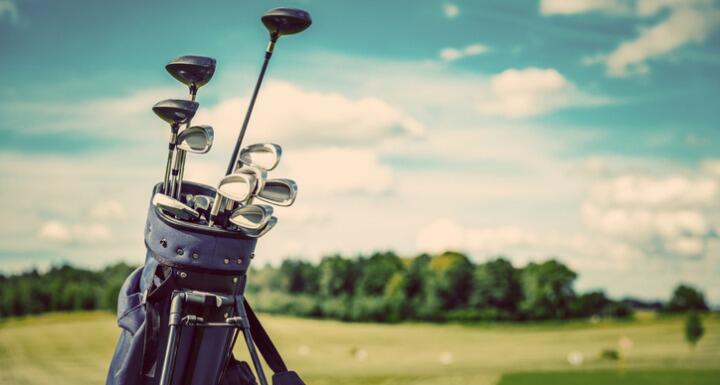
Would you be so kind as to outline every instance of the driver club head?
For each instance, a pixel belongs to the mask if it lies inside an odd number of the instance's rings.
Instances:
[[[257,198],[269,203],[280,206],[291,206],[295,201],[297,194],[297,185],[293,180],[281,178],[279,179],[268,179],[265,184],[264,188],[257,193]]]
[[[153,197],[152,202],[153,206],[181,220],[192,221],[199,219],[200,215],[197,211],[180,201],[157,192]]]
[[[313,22],[309,13],[301,9],[280,7],[269,10],[261,17],[261,21],[268,30],[272,36],[276,37],[295,34],[303,31],[309,27]]]
[[[213,76],[216,68],[216,60],[209,57],[188,55],[181,56],[170,61],[165,67],[169,74],[177,80],[191,88],[199,88],[208,83]]]
[[[212,146],[214,138],[214,131],[212,127],[207,125],[191,126],[183,131],[177,136],[177,148],[184,151],[192,153],[203,154],[208,152]]]
[[[156,115],[168,123],[174,126],[186,123],[189,120],[194,116],[199,106],[197,102],[185,100],[173,99],[166,99],[155,104],[152,109]]]
[[[229,221],[236,226],[251,230],[260,230],[266,225],[272,216],[273,212],[272,206],[266,205],[250,204],[239,208],[232,212],[229,218]]]
[[[239,156],[240,160],[247,164],[250,164],[269,171],[275,169],[279,163],[282,156],[282,147],[273,143],[257,143],[241,148]]]

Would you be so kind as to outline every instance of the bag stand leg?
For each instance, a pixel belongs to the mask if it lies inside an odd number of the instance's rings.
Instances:
[[[182,314],[182,310],[185,300],[185,293],[174,292],[172,297],[169,320],[169,332],[168,341],[162,367],[160,382],[160,385],[169,385],[174,370],[175,356],[177,349],[177,340],[179,332],[178,328],[181,321]]]
[[[242,326],[242,330],[248,350],[257,373],[261,385],[268,385],[256,348],[250,332],[250,327],[243,303],[243,297],[236,297],[235,304],[236,312],[241,318]]]

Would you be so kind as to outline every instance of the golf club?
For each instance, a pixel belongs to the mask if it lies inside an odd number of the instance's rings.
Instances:
[[[206,125],[194,126],[184,129],[177,137],[177,144],[176,146],[177,152],[172,170],[172,175],[179,175],[179,170],[183,163],[187,152],[199,154],[203,154],[208,152],[212,146],[214,138],[214,132],[213,127]],[[182,179],[178,176],[177,180],[171,180],[170,196],[172,196],[179,199]]]
[[[196,210],[175,199],[160,193],[156,193],[153,197],[152,204],[159,209],[181,220],[192,221],[199,219],[200,215]]]
[[[188,86],[191,100],[195,101],[197,92],[199,88],[208,83],[213,76],[216,68],[216,60],[209,57],[187,55],[181,56],[170,61],[165,67],[169,74],[177,80]],[[185,152],[178,153],[177,168],[178,169],[174,184],[177,185],[177,197],[180,197],[181,186],[184,173],[185,156]],[[190,120],[186,124],[186,129],[190,127]]]
[[[299,9],[289,8],[275,8],[266,12],[261,18],[262,22],[268,30],[270,34],[270,40],[266,49],[263,64],[258,78],[240,131],[237,139],[226,171],[226,175],[230,175],[234,170],[237,164],[238,155],[254,106],[258,93],[260,87],[270,59],[274,50],[275,44],[280,36],[295,34],[303,31],[311,25],[312,21],[308,12]]]
[[[214,224],[219,211],[222,206],[222,202],[224,198],[238,202],[242,202],[248,199],[252,194],[256,187],[257,181],[254,175],[243,173],[237,173],[226,176],[219,182],[208,220],[208,226],[212,227]]]
[[[212,198],[202,195],[196,195],[191,198],[190,202],[195,210],[199,212],[202,217],[209,210],[212,203]]]
[[[252,192],[251,196],[247,200],[245,203],[248,204],[252,203],[253,195],[255,195],[264,188],[265,183],[267,179],[267,171],[264,169],[251,164],[246,163],[242,160],[238,160],[238,166],[233,173],[242,173],[254,175],[257,181],[256,188]],[[236,202],[229,200],[226,205],[225,211],[232,211],[236,206]]]
[[[240,151],[239,160],[247,164],[251,164],[269,171],[275,169],[279,163],[282,155],[282,149],[279,145],[271,143],[257,143],[242,148]]]
[[[154,113],[162,119],[171,125],[171,136],[165,174],[163,181],[163,192],[167,195],[169,191],[169,187],[170,175],[173,157],[176,144],[178,130],[180,125],[188,122],[194,115],[199,105],[193,101],[172,99],[168,99],[157,103],[153,108]]]
[[[268,179],[265,183],[264,188],[258,192],[256,196],[257,198],[266,202],[280,206],[291,206],[295,201],[297,194],[297,185],[294,181],[289,179],[280,178],[278,179]]]
[[[271,216],[266,225],[260,230],[247,230],[241,227],[238,229],[246,236],[253,238],[257,238],[261,237],[271,230],[277,223],[278,221],[277,217]]]
[[[249,204],[239,208],[232,212],[232,213],[229,217],[229,221],[239,227],[250,230],[260,230],[267,224],[273,213],[273,208],[268,205]]]

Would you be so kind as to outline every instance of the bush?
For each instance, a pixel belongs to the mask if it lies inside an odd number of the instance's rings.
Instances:
[[[620,355],[618,351],[614,349],[605,349],[603,350],[602,350],[600,355],[601,359],[616,361],[620,359]]]

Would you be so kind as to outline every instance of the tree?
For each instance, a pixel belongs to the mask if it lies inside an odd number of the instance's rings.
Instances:
[[[402,261],[392,252],[375,253],[368,259],[364,261],[357,284],[357,292],[363,295],[370,296],[379,296],[383,294],[386,286],[393,275],[397,272],[402,271],[403,267]]]
[[[319,266],[319,290],[322,295],[326,297],[332,297],[344,295],[350,295],[354,294],[356,282],[358,274],[357,267],[354,261],[343,258],[338,255],[323,258]]]
[[[529,263],[522,271],[521,275],[524,297],[520,305],[520,309],[524,317],[531,319],[550,319],[554,318],[561,319],[567,318],[570,314],[570,306],[575,296],[573,284],[577,274],[561,263],[555,260],[550,260],[540,263]]]
[[[671,298],[667,306],[667,310],[670,312],[683,312],[691,310],[706,311],[708,308],[703,293],[691,286],[682,284],[674,290]]]
[[[480,265],[475,269],[474,276],[474,289],[470,301],[471,306],[479,310],[484,310],[488,308],[495,308],[500,309],[507,315],[515,313],[517,309],[519,302],[522,298],[522,289],[518,272],[508,260],[503,258],[499,258]]]
[[[304,261],[287,259],[281,265],[279,271],[282,282],[282,290],[291,294],[298,294],[305,293],[312,294],[318,292],[318,279],[319,275],[318,271],[311,263]]]
[[[690,311],[687,316],[685,324],[685,337],[687,341],[691,346],[691,347],[695,347],[697,343],[702,337],[704,333],[704,328],[701,321],[700,317],[696,311]]]
[[[472,289],[473,283],[473,273],[474,267],[465,255],[455,252],[446,252],[431,259],[430,263],[432,292],[436,297],[439,302],[441,309],[445,311],[459,309],[467,306]]]

